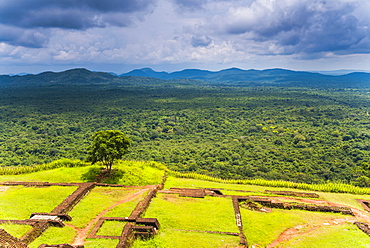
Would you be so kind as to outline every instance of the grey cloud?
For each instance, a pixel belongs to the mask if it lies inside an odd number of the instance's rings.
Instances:
[[[0,23],[8,25],[27,28],[42,27],[48,28],[83,29],[94,27],[103,27],[109,25],[126,26],[130,24],[131,20],[136,18],[137,15],[144,14],[151,9],[155,0],[103,0],[62,0],[35,0],[31,1],[27,0],[15,0],[13,1],[2,1],[0,4]],[[125,21],[118,22],[118,21],[110,22],[110,16],[115,13],[122,13],[126,15]]]
[[[226,26],[227,33],[235,35],[249,33],[249,39],[256,41],[271,41],[281,48],[278,53],[295,54],[303,54],[328,52],[341,53],[351,53],[355,52],[370,53],[369,45],[361,41],[370,37],[370,24],[365,21],[361,20],[361,16],[355,16],[356,3],[337,1],[276,1],[275,4],[268,6],[264,5],[265,1],[256,0],[254,4],[235,11],[229,16],[231,19]]]
[[[206,36],[193,36],[191,40],[191,43],[193,47],[205,47],[212,43],[212,39],[210,37]]]
[[[134,22],[140,20],[147,14],[151,12],[154,6],[155,0],[63,0],[13,0],[11,1],[0,1],[0,41],[16,46],[23,46],[33,48],[39,48],[45,46],[49,39],[49,29],[54,28],[76,30],[85,30],[89,28],[103,28],[109,26],[125,27],[130,25]]]
[[[74,3],[78,3],[85,7],[104,12],[129,12],[140,11],[146,9],[149,5],[153,4],[153,0],[103,0],[105,1],[99,0],[84,0],[80,1],[70,0],[68,6],[70,6]]]
[[[21,27],[30,28],[38,27],[51,28],[78,29],[85,29],[89,27],[101,27],[106,24],[101,22],[93,15],[89,15],[89,16],[77,9],[42,9],[35,13],[31,13],[26,16],[22,19],[21,18],[17,24]]]
[[[317,27],[312,25],[313,28],[307,28],[301,36],[301,41],[297,44],[297,48],[308,53],[323,52],[328,51],[332,52],[341,51],[346,51],[350,53],[354,52],[352,48],[358,44],[367,37],[370,37],[370,33],[367,27],[360,25],[358,19],[351,15],[344,15],[338,16],[338,13],[328,13],[322,20],[322,24]],[[363,46],[362,52],[370,53],[369,46]]]
[[[179,6],[180,10],[185,9],[183,8],[190,10],[198,9],[202,9],[204,4],[208,1],[206,0],[174,0],[175,3]]]
[[[43,30],[25,30],[18,28],[12,28],[8,27],[0,26],[0,42],[4,42],[9,44],[11,45],[28,47],[33,48],[40,48],[44,46],[47,42],[48,40],[48,34]]]

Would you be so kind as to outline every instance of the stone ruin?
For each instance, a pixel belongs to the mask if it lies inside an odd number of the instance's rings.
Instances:
[[[370,227],[367,223],[361,222],[354,222],[355,225],[361,230],[365,233],[370,236]]]
[[[263,197],[254,197],[250,196],[242,197],[242,196],[237,198],[239,202],[246,201],[252,201],[260,204],[267,207],[271,208],[288,209],[286,210],[296,209],[305,210],[307,211],[326,212],[340,213],[354,216],[354,214],[351,209],[352,208],[347,207],[329,206],[320,205],[312,204],[307,204],[295,202],[280,202],[272,201],[271,199]]]
[[[23,225],[31,225],[33,228],[19,239],[14,237],[1,228],[0,232],[0,248],[27,248],[29,244],[42,235],[43,232],[51,226],[58,227],[65,227],[64,221],[71,221],[72,219],[67,213],[72,210],[75,205],[97,185],[105,187],[112,186],[107,184],[89,183],[73,183],[69,184],[63,183],[33,182],[6,182],[2,185],[11,186],[19,185],[26,186],[46,187],[51,186],[77,186],[79,187],[60,204],[49,213],[32,213],[29,219],[23,220],[0,220],[0,223],[9,223]],[[163,188],[164,180],[162,183],[151,190],[143,200],[139,202],[129,217],[124,219],[127,223],[123,231],[121,236],[117,237],[119,240],[117,247],[122,248],[130,247],[133,239],[139,236],[142,237],[151,237],[157,233],[160,226],[158,220],[153,218],[140,218],[140,217],[148,207],[152,198],[159,189]],[[61,244],[53,245],[43,244],[38,248],[83,248],[83,246],[74,246],[67,244]],[[122,185],[112,185],[115,187],[126,187]],[[119,221],[123,218],[113,218],[113,220]],[[109,221],[109,219],[103,219],[100,225],[105,221]]]
[[[14,237],[7,232],[3,229],[0,229],[0,248],[28,248],[28,246],[19,239]]]
[[[269,194],[282,195],[287,196],[291,196],[307,198],[319,198],[319,195],[315,193],[302,192],[288,191],[275,191],[265,190],[265,193]]]
[[[100,218],[87,238],[101,238],[118,239],[119,241],[117,248],[127,248],[131,246],[134,239],[138,237],[147,238],[153,237],[158,232],[160,225],[156,218],[141,218],[141,215],[145,212],[149,205],[151,200],[156,194],[159,189],[163,189],[164,181],[151,190],[143,200],[139,202],[129,217],[106,217]],[[58,184],[65,186],[78,186],[78,189],[69,196],[59,205],[49,213],[33,213],[28,220],[0,220],[0,224],[8,222],[16,224],[30,225],[34,228],[19,239],[12,236],[4,230],[0,229],[0,248],[27,248],[27,245],[38,237],[50,226],[64,227],[64,221],[70,221],[71,217],[67,214],[90,190],[96,186],[112,186],[93,183],[85,184]],[[267,207],[285,209],[301,209],[310,211],[331,212],[353,215],[352,209],[345,207],[335,207],[322,205],[306,204],[295,202],[281,202],[272,200],[266,197],[248,196],[237,196],[223,195],[221,189],[203,188],[194,189],[188,188],[172,188],[169,190],[164,190],[160,193],[172,193],[179,194],[179,197],[205,198],[205,196],[226,197],[231,198],[235,214],[235,218],[239,233],[221,233],[231,235],[238,235],[240,239],[240,244],[248,248],[247,239],[243,232],[243,225],[240,212],[240,203],[244,201],[252,201]],[[97,233],[105,221],[116,221],[127,222],[120,236],[107,236],[97,235]],[[313,193],[286,191],[270,191],[266,190],[265,193],[279,195],[310,198],[318,198],[319,194]],[[83,248],[83,246],[74,246],[67,244],[50,245],[44,244],[38,248]],[[358,228],[370,235],[370,228],[368,224],[361,222],[355,222]],[[358,200],[369,212],[370,201]],[[57,184],[43,183],[32,183],[30,184],[39,187],[43,187]],[[9,185],[25,185],[28,183],[16,182],[6,184]],[[125,187],[121,185],[113,185],[116,187]],[[219,232],[210,232],[214,234]]]

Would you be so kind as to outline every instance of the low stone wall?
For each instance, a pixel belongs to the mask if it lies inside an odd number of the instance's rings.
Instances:
[[[32,220],[0,220],[0,224],[8,224],[8,223],[20,225],[28,225],[33,226],[36,222]]]
[[[11,235],[3,229],[0,229],[0,247],[9,248],[28,248],[26,244],[19,239]]]
[[[151,199],[155,196],[157,192],[159,187],[157,185],[154,189],[150,190],[150,191],[144,199],[145,200],[140,201],[131,214],[130,217],[131,218],[135,219],[140,217],[146,210],[149,206]]]
[[[354,222],[355,225],[361,230],[365,233],[370,236],[370,228],[368,224],[363,222]]]
[[[240,210],[238,197],[237,196],[233,196],[232,199],[233,207],[235,215],[236,222],[239,232],[239,239],[240,239],[239,243],[244,246],[247,247],[248,247],[248,242],[243,230],[243,224],[242,222]]]
[[[275,191],[265,190],[265,193],[270,194],[280,195],[289,196],[293,196],[307,198],[319,198],[319,195],[315,193],[302,192],[286,191]]]
[[[129,247],[135,235],[150,236],[154,235],[157,231],[159,227],[158,220],[153,218],[139,218],[145,212],[149,205],[151,200],[156,194],[158,190],[163,188],[166,178],[166,174],[165,174],[160,184],[153,187],[144,199],[139,202],[128,218],[110,218],[113,220],[132,222],[127,224],[122,233],[121,236],[113,237],[120,239],[120,243],[118,247]],[[49,213],[33,213],[30,218],[34,217],[35,215],[50,216],[57,216],[60,220],[59,226],[63,225],[63,221],[69,221],[72,219],[67,214],[76,204],[96,186],[109,187],[140,188],[140,186],[129,186],[94,183],[60,183],[38,182],[6,182],[0,184],[6,186],[46,187],[53,186],[78,186],[78,189],[71,194],[60,204]],[[19,242],[25,245],[25,247],[41,235],[48,227],[53,225],[55,221],[46,219],[30,219],[26,220],[0,220],[0,223],[9,223],[25,225],[31,225],[33,228],[22,237]],[[54,247],[67,248],[72,246],[66,244],[56,245],[51,245],[43,244],[40,248]],[[97,226],[96,232],[105,220],[103,218]],[[99,236],[99,238],[112,238],[112,236]],[[140,225],[136,227],[136,221]],[[4,237],[8,237],[4,233]],[[76,246],[80,248],[84,246]]]
[[[368,200],[356,199],[357,203],[358,201],[366,211],[370,212],[370,207],[369,209],[370,201]]]
[[[60,204],[54,209],[50,212],[53,214],[65,214],[72,210],[75,205],[86,195],[95,187],[95,183],[83,183],[85,184],[81,184],[79,188],[70,195]]]
[[[100,218],[92,230],[89,234],[87,238],[98,238],[115,239],[119,239],[119,244],[115,247],[120,248],[127,248],[131,246],[133,241],[137,236],[146,237],[151,237],[156,234],[160,226],[159,221],[155,218],[140,218],[149,206],[151,200],[156,194],[161,185],[157,185],[152,189],[149,192],[143,200],[139,202],[135,208],[132,212],[129,217],[106,217]],[[96,235],[98,231],[101,227],[105,221],[118,221],[127,222],[120,236],[110,236]]]
[[[49,222],[41,222],[34,224],[32,229],[24,235],[21,239],[23,243],[29,244],[39,237],[45,230],[49,228],[50,225]]]
[[[252,197],[238,197],[238,201],[241,202],[241,201],[250,200],[258,203],[264,206],[271,208],[288,209],[286,210],[297,209],[310,211],[325,212],[329,212],[340,213],[354,216],[354,214],[351,209],[352,208],[347,207],[327,206],[318,205],[312,204],[307,204],[295,202],[274,202],[268,198]]]
[[[64,244],[52,245],[43,244],[38,247],[39,248],[78,248],[71,245],[67,244]]]
[[[219,189],[205,188],[194,189],[188,188],[170,188],[170,190],[165,190],[161,191],[162,193],[175,194],[179,194],[180,197],[188,197],[199,198],[203,198],[206,196],[224,196],[222,193]],[[225,196],[225,197],[229,197],[227,196]]]
[[[134,224],[130,223],[127,223],[125,227],[122,232],[121,236],[119,238],[119,242],[116,248],[126,248],[131,247],[134,240]]]
[[[181,189],[180,193],[179,194],[180,197],[187,197],[200,198],[204,198],[205,196],[205,190],[203,189]]]
[[[65,186],[78,186],[80,187],[71,194],[60,204],[49,213],[33,213],[29,220],[0,220],[0,223],[9,223],[25,225],[31,225],[33,228],[24,235],[22,236],[21,241],[26,244],[29,244],[39,237],[43,232],[51,226],[63,227],[64,225],[63,220],[72,220],[67,214],[86,194],[88,194],[91,189],[95,187],[95,183],[79,183],[77,184],[73,183],[69,184],[59,183],[37,182],[5,182],[0,185],[15,186],[19,185],[32,187]],[[46,217],[44,218],[37,218],[31,219],[37,215],[41,215]],[[49,216],[57,217],[56,219],[46,218]]]
[[[164,187],[165,182],[166,182],[168,174],[167,176],[167,172],[165,172],[162,178],[162,180],[160,184],[158,186],[158,190],[162,190]]]

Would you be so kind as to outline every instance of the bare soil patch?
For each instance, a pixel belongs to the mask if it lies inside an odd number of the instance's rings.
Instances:
[[[0,186],[0,192],[4,192],[8,190],[9,188],[9,186]]]
[[[273,248],[276,247],[281,243],[289,240],[294,238],[298,236],[304,235],[313,231],[323,226],[341,225],[351,222],[349,223],[354,223],[357,219],[353,217],[349,218],[339,219],[329,219],[324,222],[315,224],[308,224],[298,225],[292,228],[289,228],[279,235],[279,237],[270,244],[265,247],[269,248]]]
[[[267,245],[267,248],[277,247],[280,243],[284,242],[301,235],[304,235],[313,231],[320,227],[324,226],[337,225],[342,225],[348,223],[355,223],[359,219],[364,220],[364,222],[370,223],[370,218],[365,211],[353,208],[351,209],[355,217],[350,217],[339,219],[329,219],[321,223],[315,224],[305,224],[286,229],[283,233],[280,234],[278,238],[271,243],[272,244]],[[344,205],[338,204],[331,202],[322,200],[304,199],[293,199],[295,200],[307,203],[325,205],[339,207],[344,207]],[[275,199],[279,199],[279,197],[274,197]],[[288,199],[286,198],[280,198],[283,199]]]

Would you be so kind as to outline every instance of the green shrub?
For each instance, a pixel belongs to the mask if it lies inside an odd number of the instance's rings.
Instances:
[[[152,185],[159,184],[162,180],[163,176],[165,172],[162,168],[166,168],[161,164],[153,162],[129,161],[119,161],[116,166],[116,167],[124,172],[123,177],[119,180],[119,184],[136,186],[143,185]]]
[[[99,167],[91,167],[87,172],[81,175],[81,180],[89,182],[96,182],[98,176],[101,172],[101,168]]]
[[[112,184],[118,184],[120,180],[123,176],[126,173],[122,170],[118,169],[113,169],[109,172],[103,168],[99,167],[91,167],[86,173],[82,174],[81,179],[81,180],[89,182],[98,182]]]
[[[103,179],[103,183],[114,184],[118,184],[120,180],[123,176],[124,175],[124,171],[119,169],[112,169],[111,173],[110,173],[109,177],[104,180]]]

